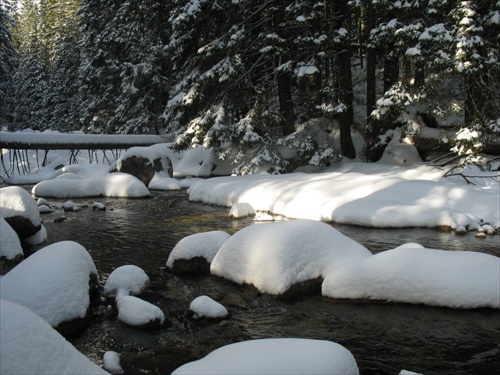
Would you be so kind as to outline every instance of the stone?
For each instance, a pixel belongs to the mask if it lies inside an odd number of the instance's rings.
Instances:
[[[111,172],[121,172],[131,174],[137,178],[147,186],[154,176],[156,172],[163,172],[167,173],[169,177],[173,177],[173,169],[171,160],[167,155],[159,151],[144,147],[134,147],[129,150],[117,161],[115,169]]]

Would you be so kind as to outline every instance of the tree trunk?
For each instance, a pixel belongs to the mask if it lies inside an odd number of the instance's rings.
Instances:
[[[279,102],[280,108],[280,113],[282,118],[281,123],[283,130],[283,135],[287,135],[292,134],[295,130],[294,121],[295,123],[295,116],[293,110],[293,105],[291,89],[291,80],[290,76],[288,72],[282,72],[277,75],[278,89]]]
[[[340,69],[340,102],[345,105],[345,109],[340,113],[340,137],[342,154],[346,157],[353,159],[356,157],[356,152],[350,133],[354,118],[353,107],[353,91],[351,65],[352,49],[350,37],[346,36],[337,57]],[[350,30],[350,12],[346,0],[341,0],[336,4],[338,21],[340,26]]]

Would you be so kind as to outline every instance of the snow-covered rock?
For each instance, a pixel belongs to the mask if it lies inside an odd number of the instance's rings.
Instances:
[[[45,226],[42,223],[40,230],[32,236],[24,239],[24,242],[31,245],[39,245],[47,241],[48,237],[48,234]]]
[[[229,215],[230,217],[239,218],[244,218],[246,217],[255,215],[255,211],[253,207],[248,203],[242,202],[238,203],[236,203],[231,207]]]
[[[79,211],[81,210],[80,206],[79,206],[74,202],[70,200],[68,200],[63,204],[63,208],[64,212],[68,212]]]
[[[147,186],[154,177],[156,172],[163,172],[171,178],[173,175],[172,163],[169,157],[157,147],[132,147],[125,152],[116,162],[116,171],[121,172],[128,173],[135,176]],[[168,146],[162,145],[159,146],[165,148]]]
[[[118,353],[114,351],[106,351],[103,357],[103,365],[104,369],[108,371],[112,374],[123,374],[124,372],[120,364],[120,358]]]
[[[226,308],[222,305],[211,298],[207,296],[199,296],[192,301],[190,305],[189,310],[193,312],[193,318],[196,319],[202,318],[219,319],[225,318],[229,314]]]
[[[48,207],[50,206],[44,205],[38,205],[38,209],[41,214],[48,213],[49,213],[53,212],[52,208]]]
[[[322,289],[323,295],[334,298],[364,298],[459,308],[470,308],[485,307],[500,308],[500,258],[487,254],[474,252],[427,249],[420,246],[405,245],[345,265],[332,270],[325,278]]]
[[[360,374],[355,359],[349,350],[339,344],[330,341],[292,338],[282,338],[280,339],[265,339],[246,341],[224,346],[210,353],[202,359],[181,366],[172,373],[176,375],[187,374],[191,375],[200,374],[206,375],[211,374],[217,375],[228,374],[234,375],[241,374],[265,375],[280,374],[319,374],[338,374],[349,375]]]
[[[180,190],[182,189],[181,185],[178,180],[174,179],[165,172],[161,171],[162,172],[156,172],[154,176],[148,185],[148,188],[152,190],[161,190],[163,191]]]
[[[33,235],[40,230],[41,224],[40,212],[39,211],[36,203],[30,194],[23,188],[15,186],[0,188],[0,217],[3,217],[17,233],[21,239],[32,236]]]
[[[90,302],[90,295],[97,291],[97,271],[91,256],[84,247],[74,241],[62,241],[41,249],[23,261],[0,279],[0,294],[2,299],[9,300],[29,308],[52,326],[57,327],[64,323],[77,319],[85,318],[89,310]]]
[[[92,210],[94,211],[96,210],[101,211],[105,211],[106,209],[106,205],[100,202],[93,202],[92,206]]]
[[[21,243],[17,234],[7,222],[1,216],[0,218],[0,275],[4,274],[13,267],[21,261],[24,257],[23,249],[22,248]]]
[[[118,312],[118,320],[129,325],[139,327],[150,327],[161,326],[165,321],[165,317],[160,308],[148,302],[136,297],[123,295],[118,295],[116,299]]]
[[[0,303],[0,374],[19,375],[33,374],[84,375],[93,375],[106,374],[108,373],[92,362],[67,341],[45,321],[24,306],[2,299]]]
[[[113,297],[119,295],[130,295],[128,294],[138,295],[144,291],[151,281],[143,269],[134,265],[125,265],[115,269],[108,277],[103,289],[103,293],[108,296]]]
[[[211,265],[211,273],[230,280],[240,284],[252,284],[262,292],[277,295],[281,295],[287,292],[293,286],[323,277],[330,273],[332,269],[348,262],[371,256],[371,252],[358,243],[342,234],[327,224],[311,220],[302,219],[273,223],[255,224],[238,231],[225,242],[217,253]]]
[[[58,198],[62,199],[67,198],[95,197],[99,196],[114,197],[127,197],[138,198],[149,197],[150,193],[146,186],[139,180],[130,174],[122,173],[113,173],[101,176],[78,179],[58,179],[42,181],[32,188],[32,194],[37,196]]]
[[[167,261],[166,266],[177,273],[192,273],[197,274],[210,272],[210,264],[221,247],[231,236],[223,231],[208,231],[210,232],[198,233],[185,237],[179,241],[171,252]]]

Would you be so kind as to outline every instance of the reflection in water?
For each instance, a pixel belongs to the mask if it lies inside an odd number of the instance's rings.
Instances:
[[[103,283],[112,270],[126,264],[134,264],[145,270],[151,279],[151,286],[140,297],[160,307],[173,324],[156,332],[142,331],[127,327],[116,320],[116,311],[107,311],[113,301],[103,299],[102,305],[95,309],[96,316],[93,323],[85,332],[71,340],[76,347],[99,364],[105,351],[114,350],[120,353],[127,374],[168,374],[182,363],[198,358],[223,345],[242,340],[269,337],[300,337],[332,340],[345,346],[354,354],[362,374],[397,374],[403,368],[427,374],[489,374],[499,368],[500,312],[491,309],[461,310],[391,303],[329,300],[315,294],[293,301],[284,301],[261,295],[251,288],[239,286],[214,277],[180,278],[168,272],[165,265],[169,253],[178,241],[187,235],[214,230],[224,230],[230,234],[253,223],[253,219],[229,220],[227,208],[189,203],[185,192],[160,192],[150,199],[136,200],[100,198],[107,207],[107,211],[91,211],[92,200],[74,200],[80,205],[89,205],[81,211],[63,214],[69,219],[57,225],[52,220],[63,215],[62,208],[44,217],[50,243],[65,240],[78,241],[91,253]],[[393,248],[407,242],[416,242],[430,248],[487,252],[500,256],[499,236],[478,240],[473,235],[457,236],[453,233],[442,233],[429,229],[373,229],[348,226],[335,226],[342,232],[375,252]],[[204,293],[226,305],[231,315],[228,321],[202,325],[185,318],[185,313],[191,301]],[[65,201],[52,200],[53,205],[60,208]]]

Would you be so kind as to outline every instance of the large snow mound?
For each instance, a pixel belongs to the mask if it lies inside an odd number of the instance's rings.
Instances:
[[[75,242],[69,241],[63,241],[48,246],[38,251],[23,261],[0,279],[0,294],[2,299],[13,301],[30,309],[54,327],[58,326],[62,322],[85,317],[90,303],[89,288],[90,274],[97,275],[96,267],[90,255],[83,246]]]
[[[216,254],[224,243],[230,238],[229,234],[223,231],[210,231],[208,232],[198,233],[185,237],[178,242],[173,249],[170,254],[166,264],[167,268],[173,268],[175,261],[181,259],[187,260],[196,257],[202,257],[206,259],[208,264],[212,262]]]
[[[104,196],[109,197],[125,197],[136,198],[149,197],[150,193],[147,187],[138,179],[130,174],[122,173],[112,173],[101,176],[75,179],[67,179],[67,178],[42,181],[33,187],[32,194],[36,196],[58,198],[62,199],[67,198],[74,198]]]
[[[487,307],[500,308],[500,258],[488,254],[473,252],[429,249],[414,244],[402,246],[338,267],[326,276],[322,289],[323,295],[334,298],[362,298],[384,300],[460,308],[468,308]]]
[[[7,218],[18,216],[28,219],[35,227],[41,225],[41,220],[39,211],[36,203],[30,194],[23,188],[15,186],[0,188],[0,217]]]
[[[172,374],[178,375],[213,374],[229,374],[233,375],[242,374],[262,375],[283,374],[323,374],[340,374],[347,375],[360,373],[355,360],[350,351],[339,344],[330,341],[306,339],[286,338],[279,339],[266,339],[246,341],[224,346],[210,353],[202,359],[184,365],[175,370]]]
[[[12,375],[43,374],[71,375],[76,374],[83,375],[87,374],[91,375],[108,374],[81,353],[67,341],[46,322],[27,308],[12,302],[0,299],[0,373]]]
[[[370,251],[358,243],[342,234],[327,224],[311,220],[302,219],[291,221],[257,224],[244,228],[236,233],[224,243],[216,255],[211,265],[211,274],[231,280],[239,284],[252,284],[263,292],[276,295],[284,294],[293,284],[326,276],[332,268],[337,267],[344,263],[366,257],[371,255]]]
[[[474,186],[441,178],[445,172],[427,166],[405,167],[350,162],[341,164],[326,172],[314,174],[296,172],[285,175],[255,175],[220,177],[199,181],[188,189],[190,200],[230,207],[236,203],[247,202],[257,211],[270,212],[292,218],[303,218],[372,227],[425,227],[448,226],[454,229],[458,226],[477,225],[482,220],[496,227],[500,226],[500,210],[498,210],[499,188]]]

